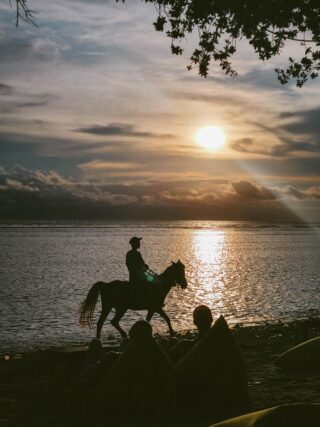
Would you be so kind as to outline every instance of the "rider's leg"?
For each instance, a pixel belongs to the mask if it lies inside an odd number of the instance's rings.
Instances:
[[[175,333],[172,327],[170,319],[166,313],[165,313],[163,309],[162,309],[157,310],[157,311],[161,317],[165,320],[168,326],[170,335],[175,335]]]
[[[128,308],[118,308],[120,307],[116,308],[116,312],[114,317],[111,322],[111,323],[119,332],[123,338],[127,338],[127,335],[125,331],[120,327],[119,322],[125,313],[127,309]]]

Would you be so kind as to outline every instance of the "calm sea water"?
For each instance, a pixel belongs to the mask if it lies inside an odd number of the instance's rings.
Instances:
[[[320,314],[319,280],[320,276],[320,224],[314,224],[312,228],[296,224],[265,224],[250,222],[107,222],[31,224],[2,224],[0,230],[0,353],[59,345],[72,345],[87,341],[94,336],[95,331],[81,328],[78,322],[79,306],[93,283],[99,280],[108,281],[127,278],[125,255],[129,247],[128,240],[135,235],[143,237],[141,251],[145,260],[153,270],[160,273],[174,260],[180,259],[185,264],[188,286],[186,290],[173,289],[167,300],[166,309],[176,330],[192,329],[192,311],[196,305],[204,303],[210,306],[214,315],[224,314],[231,324],[278,320],[287,320]],[[121,323],[127,331],[133,323],[144,316],[145,312],[128,311]],[[103,329],[103,341],[110,342],[119,340],[119,336],[107,321]],[[155,316],[152,323],[156,332],[163,333],[167,330],[163,320]],[[97,319],[100,309],[100,302],[95,313]]]

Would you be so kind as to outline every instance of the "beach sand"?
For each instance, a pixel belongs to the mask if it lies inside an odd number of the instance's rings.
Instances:
[[[77,415],[73,414],[66,418],[53,410],[50,404],[54,392],[52,386],[57,377],[57,361],[51,350],[41,350],[27,353],[12,355],[2,355],[0,359],[0,426],[10,425],[15,426],[86,426],[125,426],[129,425],[146,426],[181,426],[188,427],[195,426],[200,427],[205,426],[237,414],[232,410],[223,413],[211,408],[183,408],[172,413],[163,411],[163,414],[155,418],[135,419],[128,413],[119,417],[108,417],[103,421],[95,420],[91,413],[86,419],[86,414],[81,413],[81,407]],[[254,326],[238,326],[232,329],[241,349],[248,370],[249,386],[249,405],[242,413],[257,410],[288,403],[320,403],[320,368],[318,372],[285,371],[275,366],[273,362],[278,355],[308,338],[319,336],[319,329],[314,325],[307,330],[303,321],[297,321],[289,323],[279,323]],[[77,368],[77,362],[72,364],[75,372]],[[166,341],[161,337],[157,337],[161,342]],[[68,374],[72,377],[72,369]],[[169,337],[166,345],[170,344]],[[61,376],[67,381],[66,376]],[[190,337],[190,333],[185,335]]]

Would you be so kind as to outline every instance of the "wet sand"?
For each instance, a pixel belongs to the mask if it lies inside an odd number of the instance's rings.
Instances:
[[[12,355],[2,355],[0,359],[0,427],[8,425],[17,426],[122,426],[181,426],[188,427],[195,426],[199,427],[206,426],[235,414],[230,407],[230,413],[222,413],[212,408],[183,408],[174,412],[163,412],[163,416],[135,419],[129,414],[116,417],[107,416],[103,421],[95,419],[94,415],[81,413],[81,407],[78,413],[66,417],[53,410],[51,404],[54,391],[52,385],[57,379],[57,358],[50,349]],[[320,371],[314,372],[285,371],[275,366],[273,362],[278,355],[306,339],[320,335],[320,318],[318,323],[305,329],[305,323],[301,321],[253,326],[239,326],[234,328],[233,332],[238,342],[247,366],[249,382],[249,406],[241,412],[248,412],[287,403],[320,403]],[[62,381],[68,382],[77,371],[77,356],[68,373],[69,379],[63,374]],[[155,337],[165,346],[170,346],[171,342],[169,338]],[[188,338],[194,334],[190,332],[182,335]]]

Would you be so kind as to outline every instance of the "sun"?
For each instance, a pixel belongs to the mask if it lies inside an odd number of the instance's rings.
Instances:
[[[196,141],[199,145],[208,150],[215,151],[222,149],[225,144],[226,140],[225,134],[222,128],[217,126],[205,126],[207,127],[200,128],[197,132],[195,136]]]

